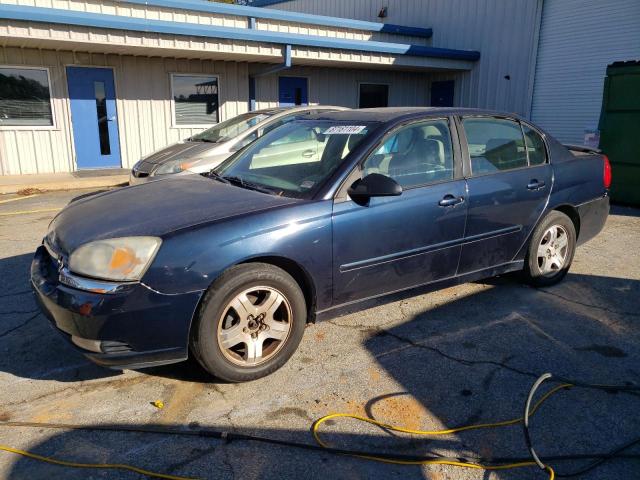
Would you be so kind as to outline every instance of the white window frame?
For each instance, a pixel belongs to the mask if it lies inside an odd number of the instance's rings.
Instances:
[[[173,72],[169,74],[170,90],[171,116],[171,128],[180,129],[204,129],[212,127],[223,121],[222,117],[221,86],[221,76],[214,73],[186,73],[182,72],[176,73]],[[174,96],[174,85],[173,78],[178,76],[197,77],[209,78],[213,77],[217,80],[218,92],[218,122],[214,123],[198,124],[177,124],[176,119],[176,112]]]
[[[0,131],[11,131],[15,130],[20,131],[44,131],[59,130],[57,123],[57,119],[53,99],[53,91],[50,67],[42,66],[20,65],[8,65],[0,64],[0,68],[6,69],[39,70],[44,70],[47,75],[47,79],[50,96],[49,102],[52,116],[52,125],[0,125]]]
[[[389,101],[391,97],[391,84],[386,82],[366,81],[359,81],[358,84],[356,108],[360,108],[360,104],[361,88],[362,85],[368,85],[387,86],[387,106],[389,107],[390,102]]]

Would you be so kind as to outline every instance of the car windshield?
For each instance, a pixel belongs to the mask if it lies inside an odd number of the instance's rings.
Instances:
[[[250,112],[235,117],[220,123],[213,127],[191,137],[190,141],[201,141],[217,143],[225,142],[234,138],[250,128],[270,117],[272,114],[256,112]]]
[[[224,162],[213,171],[212,175],[243,187],[264,190],[281,195],[299,198],[311,198],[315,192],[336,169],[353,149],[374,130],[377,124],[370,122],[340,122],[328,120],[305,120],[299,119],[284,125],[268,133]]]

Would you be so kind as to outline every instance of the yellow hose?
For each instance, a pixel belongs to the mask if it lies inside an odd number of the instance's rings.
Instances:
[[[351,414],[341,413],[335,413],[324,416],[313,423],[312,433],[316,441],[321,447],[330,448],[328,444],[322,441],[318,431],[320,426],[327,421],[336,418],[348,418],[375,425],[388,430],[415,435],[430,436],[447,435],[477,429],[494,428],[513,425],[521,423],[525,418],[519,417],[514,419],[490,423],[477,424],[442,430],[418,430],[392,425],[369,418]],[[449,465],[467,468],[490,470],[501,470],[532,466],[537,466],[535,462],[531,461],[495,466],[445,460],[399,460],[367,455],[352,455],[356,457],[379,462],[403,465]],[[560,390],[571,387],[571,384],[563,384],[554,388],[541,397],[530,411],[529,416],[533,415],[548,398]],[[550,480],[555,479],[555,473],[552,468],[547,466]]]

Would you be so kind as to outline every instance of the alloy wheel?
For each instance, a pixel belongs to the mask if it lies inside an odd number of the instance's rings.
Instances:
[[[217,335],[218,344],[226,359],[237,365],[248,367],[256,366],[268,360],[278,353],[285,344],[290,334],[292,325],[292,308],[286,297],[279,291],[271,287],[257,286],[243,291],[235,296],[227,305],[218,324]]]
[[[537,261],[540,272],[543,276],[553,276],[563,269],[567,259],[569,251],[569,239],[567,231],[562,225],[553,225],[545,231],[540,241],[537,251]]]

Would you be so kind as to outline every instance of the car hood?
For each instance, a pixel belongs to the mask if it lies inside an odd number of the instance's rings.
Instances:
[[[53,219],[46,241],[64,254],[68,254],[84,243],[101,239],[131,236],[163,236],[180,229],[266,210],[300,202],[300,200],[261,193],[222,183],[216,180],[198,175],[189,175],[155,181],[89,196],[74,200]]]
[[[173,144],[165,148],[154,153],[147,157],[142,161],[147,164],[155,165],[176,159],[190,159],[205,155],[215,148],[220,146],[221,144],[210,143],[206,142],[196,142],[187,141],[179,143]]]

